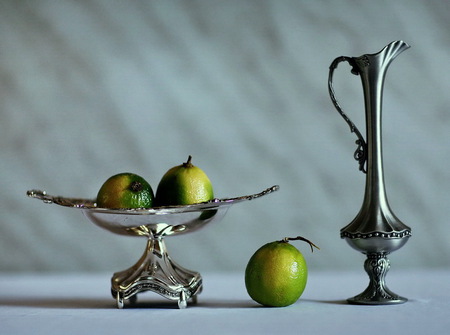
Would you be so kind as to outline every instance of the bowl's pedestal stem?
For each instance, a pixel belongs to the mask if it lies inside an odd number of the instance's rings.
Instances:
[[[129,300],[133,303],[137,298],[137,294],[146,291],[153,291],[170,300],[177,300],[179,309],[187,308],[187,300],[192,299],[195,304],[198,295],[202,289],[202,279],[199,273],[185,269],[172,261],[167,252],[165,243],[162,237],[150,237],[143,255],[135,265],[126,270],[114,273],[111,282],[111,291],[113,296],[116,300],[118,308],[124,308],[124,300]]]

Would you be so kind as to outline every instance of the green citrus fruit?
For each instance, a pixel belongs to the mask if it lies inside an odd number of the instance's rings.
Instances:
[[[190,155],[187,162],[169,169],[163,176],[157,188],[155,199],[156,206],[189,205],[208,201],[214,199],[213,188],[211,182],[206,174],[198,167],[194,166],[191,162],[192,157]]]
[[[116,209],[123,208],[151,208],[153,205],[154,197],[153,190],[146,180],[136,174],[130,173],[121,173],[111,177],[103,183],[97,195],[97,207]]]
[[[257,250],[250,259],[245,271],[245,286],[250,297],[261,305],[273,307],[282,307],[290,305],[296,302],[302,294],[306,286],[308,274],[307,264],[301,252],[287,241],[289,240],[300,239],[310,243],[311,247],[315,245],[303,238],[298,237],[296,238],[287,238],[281,241],[277,241],[266,244]]]

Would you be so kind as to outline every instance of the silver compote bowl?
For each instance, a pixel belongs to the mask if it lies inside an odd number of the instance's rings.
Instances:
[[[164,237],[198,230],[207,224],[220,221],[233,204],[258,198],[278,190],[279,186],[275,185],[257,194],[232,198],[214,199],[208,202],[193,205],[160,207],[148,209],[114,209],[100,208],[96,206],[95,200],[51,196],[40,190],[31,190],[27,192],[27,196],[39,199],[46,203],[51,203],[81,210],[89,220],[100,227],[120,235],[142,236],[147,238],[147,245],[143,254],[136,264],[126,270],[114,273],[111,282],[111,292],[117,303],[118,308],[124,308],[124,300],[128,300],[132,303],[136,302],[138,293],[149,291],[155,292],[168,299],[177,300],[179,309],[187,308],[187,302],[190,298],[195,304],[198,295],[202,290],[202,278],[200,273],[186,269],[175,262],[170,258],[165,244]]]

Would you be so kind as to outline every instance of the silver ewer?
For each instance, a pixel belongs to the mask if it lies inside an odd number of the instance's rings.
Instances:
[[[353,221],[340,230],[341,237],[345,240],[355,249],[367,255],[364,267],[369,276],[370,281],[366,290],[353,298],[348,299],[348,303],[373,305],[405,303],[407,299],[394,293],[387,288],[385,281],[386,274],[390,267],[390,263],[387,255],[403,246],[411,235],[411,229],[400,221],[390,208],[386,194],[383,170],[382,149],[382,100],[383,88],[386,72],[391,62],[403,51],[409,48],[408,44],[402,41],[393,41],[376,54],[366,54],[359,57],[350,57],[342,56],[335,59],[330,66],[328,84],[330,97],[337,110],[347,123],[358,138],[356,142],[358,146],[354,156],[359,163],[360,170],[366,173],[366,181],[364,197],[362,207]],[[364,93],[366,128],[366,142],[357,128],[341,108],[335,97],[333,86],[333,74],[339,63],[344,61],[348,62],[352,68],[351,72],[361,78]]]

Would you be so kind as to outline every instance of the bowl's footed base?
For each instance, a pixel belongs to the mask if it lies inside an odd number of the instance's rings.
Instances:
[[[202,289],[202,276],[197,272],[191,271],[184,268],[172,261],[167,253],[163,239],[155,239],[149,238],[146,250],[138,262],[132,267],[126,270],[114,273],[111,282],[111,293],[116,300],[117,306],[121,310],[124,306],[124,301],[129,300],[131,304],[136,302],[138,293],[149,291],[154,292],[170,300],[178,301],[178,307],[182,309],[187,307],[187,301],[191,299],[195,304],[197,301],[197,294],[201,293]]]
[[[178,302],[178,308],[183,309],[187,307],[187,301],[191,299],[195,305],[197,302],[197,294],[200,294],[203,288],[200,273],[197,276],[193,277],[189,286],[184,286],[178,283],[174,289],[174,284],[170,285],[151,277],[139,277],[130,285],[125,289],[118,289],[112,286],[111,291],[112,295],[116,300],[117,308],[122,309],[125,305],[125,301],[128,300],[131,304],[135,304],[137,301],[137,294],[149,291],[154,292],[170,300],[174,300]],[[114,276],[112,281],[114,281]]]

